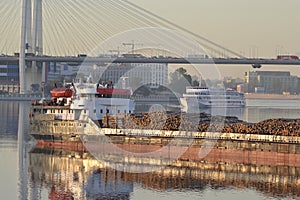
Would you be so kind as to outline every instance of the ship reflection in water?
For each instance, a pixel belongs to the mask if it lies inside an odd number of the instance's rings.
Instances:
[[[107,169],[102,165],[88,153],[82,150],[74,151],[60,149],[42,148],[35,148],[29,153],[30,165],[29,170],[30,176],[34,185],[34,189],[42,191],[47,189],[48,198],[53,200],[62,199],[128,199],[130,194],[133,190],[133,183],[124,181],[122,173],[120,173]],[[35,199],[43,199],[46,197],[36,196]],[[36,192],[35,194],[40,194],[40,192]]]
[[[131,199],[135,187],[140,187],[139,189],[155,191],[159,193],[177,191],[184,191],[184,193],[203,191],[208,188],[215,190],[235,188],[235,190],[250,189],[269,197],[282,198],[300,198],[300,192],[299,178],[300,174],[300,148],[296,145],[289,147],[282,145],[271,144],[274,146],[267,151],[261,150],[233,150],[229,148],[222,148],[216,147],[204,158],[198,158],[188,155],[193,155],[198,154],[199,150],[197,147],[192,147],[178,159],[166,165],[161,164],[166,163],[165,158],[159,156],[151,158],[151,162],[141,162],[143,157],[142,155],[138,158],[128,156],[121,154],[110,154],[111,162],[108,160],[109,156],[105,156],[105,161],[97,160],[88,152],[82,149],[63,147],[58,148],[37,146],[29,152],[29,173],[34,199],[123,199]],[[131,173],[120,170],[119,171],[107,166],[120,165],[133,168],[137,167],[162,166],[158,170],[142,173]],[[143,145],[143,149],[148,148],[154,149],[151,145]],[[136,149],[135,144],[128,144],[133,147],[130,149]],[[254,147],[256,143],[249,143],[248,145]],[[222,146],[227,146],[230,144],[222,144]],[[122,148],[122,144],[117,145]],[[128,149],[128,145],[123,149]],[[277,153],[271,149],[276,149]]]

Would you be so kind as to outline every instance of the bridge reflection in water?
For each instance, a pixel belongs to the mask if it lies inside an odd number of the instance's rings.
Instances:
[[[161,191],[184,190],[185,192],[192,191],[201,191],[208,187],[217,188],[221,187],[226,188],[249,188],[257,190],[267,196],[278,197],[300,197],[300,187],[299,183],[300,177],[300,149],[296,144],[292,147],[282,144],[262,144],[273,148],[262,148],[256,143],[252,143],[246,144],[253,149],[246,150],[246,148],[234,151],[231,147],[238,145],[230,145],[231,141],[225,143],[218,143],[214,149],[204,158],[197,158],[199,151],[197,144],[193,144],[179,159],[168,162],[166,157],[157,156],[150,159],[149,157],[143,158],[143,155],[136,157],[115,152],[109,154],[108,151],[102,151],[92,155],[87,151],[81,148],[72,148],[64,146],[56,147],[47,147],[37,145],[29,154],[29,174],[31,185],[32,194],[38,195],[35,198],[40,198],[43,193],[47,193],[49,199],[95,199],[99,198],[104,199],[129,199],[136,183],[147,189]],[[110,168],[115,165],[122,165],[127,168],[145,167],[158,166],[157,170],[144,173],[131,173]],[[141,149],[145,151],[160,147],[157,145],[123,144],[118,144],[119,148],[125,149],[137,152]],[[103,160],[95,159],[94,155],[101,157],[103,153]]]

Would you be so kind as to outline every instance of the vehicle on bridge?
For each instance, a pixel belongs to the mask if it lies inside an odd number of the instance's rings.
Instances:
[[[252,64],[252,67],[255,68],[261,68],[261,64]]]
[[[78,54],[77,57],[87,57],[87,54]]]
[[[278,55],[277,58],[277,60],[297,60],[300,58],[298,56],[294,55]]]

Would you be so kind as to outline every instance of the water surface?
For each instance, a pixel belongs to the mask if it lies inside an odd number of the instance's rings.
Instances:
[[[99,198],[118,199],[163,199],[167,200],[186,199],[292,199],[300,198],[300,189],[297,183],[300,176],[300,169],[292,166],[248,166],[220,163],[213,166],[206,163],[198,163],[199,167],[195,167],[195,163],[187,163],[181,166],[164,166],[158,170],[143,174],[118,171],[106,166],[87,152],[75,151],[60,149],[45,149],[35,148],[35,142],[29,135],[28,125],[29,103],[25,102],[14,102],[0,101],[0,154],[2,161],[0,165],[0,174],[1,178],[0,185],[1,199],[95,199]],[[244,120],[255,122],[271,118],[300,118],[299,101],[289,100],[285,101],[279,100],[247,100],[247,108],[235,110],[227,110],[228,114],[235,115]],[[24,143],[19,146],[18,127],[23,127],[21,131],[24,135]],[[19,121],[23,121],[24,126],[20,126]],[[146,163],[140,163],[142,167]]]

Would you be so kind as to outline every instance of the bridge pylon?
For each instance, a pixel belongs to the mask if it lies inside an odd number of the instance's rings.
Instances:
[[[20,55],[19,62],[20,90],[20,94],[28,93],[29,89],[28,87],[29,85],[38,83],[37,79],[38,73],[36,60],[27,66],[25,61],[26,53],[32,55],[37,55],[41,56],[43,53],[42,25],[42,0],[30,0],[22,0],[22,19],[21,36]],[[25,69],[31,67],[31,72]],[[43,62],[42,65],[43,67]]]

